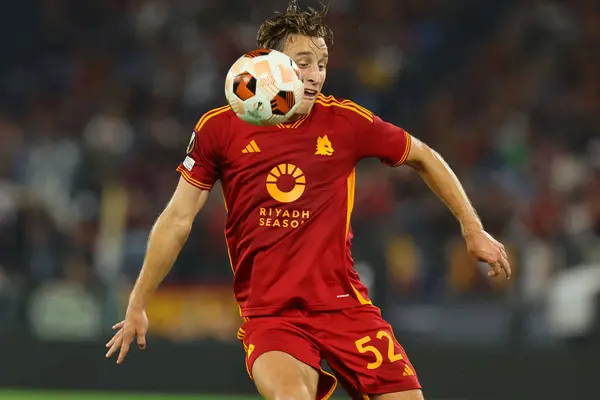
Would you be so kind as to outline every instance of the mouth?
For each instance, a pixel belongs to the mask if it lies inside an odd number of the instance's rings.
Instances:
[[[312,100],[316,98],[318,94],[318,92],[317,90],[309,89],[305,89],[304,92],[304,98]]]

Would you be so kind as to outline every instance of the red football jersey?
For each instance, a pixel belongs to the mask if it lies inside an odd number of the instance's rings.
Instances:
[[[208,112],[197,123],[187,150],[187,156],[177,169],[187,182],[199,188],[209,190],[217,180],[221,180],[226,208],[228,212],[225,232],[234,278],[234,291],[244,317],[275,314],[291,307],[299,307],[311,310],[336,310],[370,303],[365,286],[361,284],[352,259],[350,220],[354,201],[355,166],[363,158],[376,157],[389,166],[398,166],[405,161],[410,150],[411,136],[403,129],[383,121],[364,108],[348,100],[341,101],[320,95],[310,113],[296,121],[275,126],[258,127],[242,122],[227,105]]]

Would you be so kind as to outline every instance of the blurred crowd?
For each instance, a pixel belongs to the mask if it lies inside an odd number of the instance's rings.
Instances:
[[[484,269],[466,257],[456,221],[410,168],[393,170],[365,161],[359,169],[354,219],[356,267],[386,305],[398,302],[441,301],[453,298],[496,300],[500,303],[515,292],[522,301],[543,301],[556,275],[574,266],[600,263],[600,57],[600,7],[595,0],[534,1],[418,0],[330,0],[329,22],[335,33],[325,92],[349,98],[406,129],[439,151],[460,177],[489,231],[506,243],[516,270],[515,285],[495,284],[486,278]],[[140,271],[149,228],[170,197],[179,177],[174,170],[182,159],[193,125],[202,113],[224,103],[223,77],[232,62],[243,52],[253,49],[256,29],[262,19],[285,7],[285,1],[197,0],[27,0],[15,6],[9,26],[32,28],[12,45],[13,55],[0,66],[0,327],[22,323],[33,314],[44,320],[54,305],[80,323],[94,313],[104,315],[120,294],[108,295],[113,287],[127,287]],[[199,216],[186,247],[167,281],[171,284],[225,285],[232,279],[222,232],[225,216],[220,196],[213,196]],[[61,298],[44,297],[39,289],[61,288]],[[98,329],[94,321],[86,329]]]

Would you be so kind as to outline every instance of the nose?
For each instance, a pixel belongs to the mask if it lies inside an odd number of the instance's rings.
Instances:
[[[314,65],[310,67],[305,69],[304,69],[303,73],[304,81],[306,81],[312,84],[316,85],[320,84],[321,79],[321,75],[319,72],[318,66]]]

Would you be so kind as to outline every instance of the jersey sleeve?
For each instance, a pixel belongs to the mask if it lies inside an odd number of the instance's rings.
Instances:
[[[220,113],[213,111],[207,113],[201,117],[193,131],[186,152],[186,158],[178,165],[177,170],[186,181],[197,188],[205,190],[210,190],[214,184],[219,179],[220,149],[218,137],[223,128],[221,122],[223,120],[214,117]]]
[[[393,124],[384,121],[380,118],[369,111],[359,106],[355,106],[363,112],[357,115],[353,124],[355,128],[354,131],[357,155],[358,160],[366,158],[375,157],[379,158],[381,162],[387,165],[396,167],[404,163],[409,155],[411,144],[411,135],[403,129]]]

